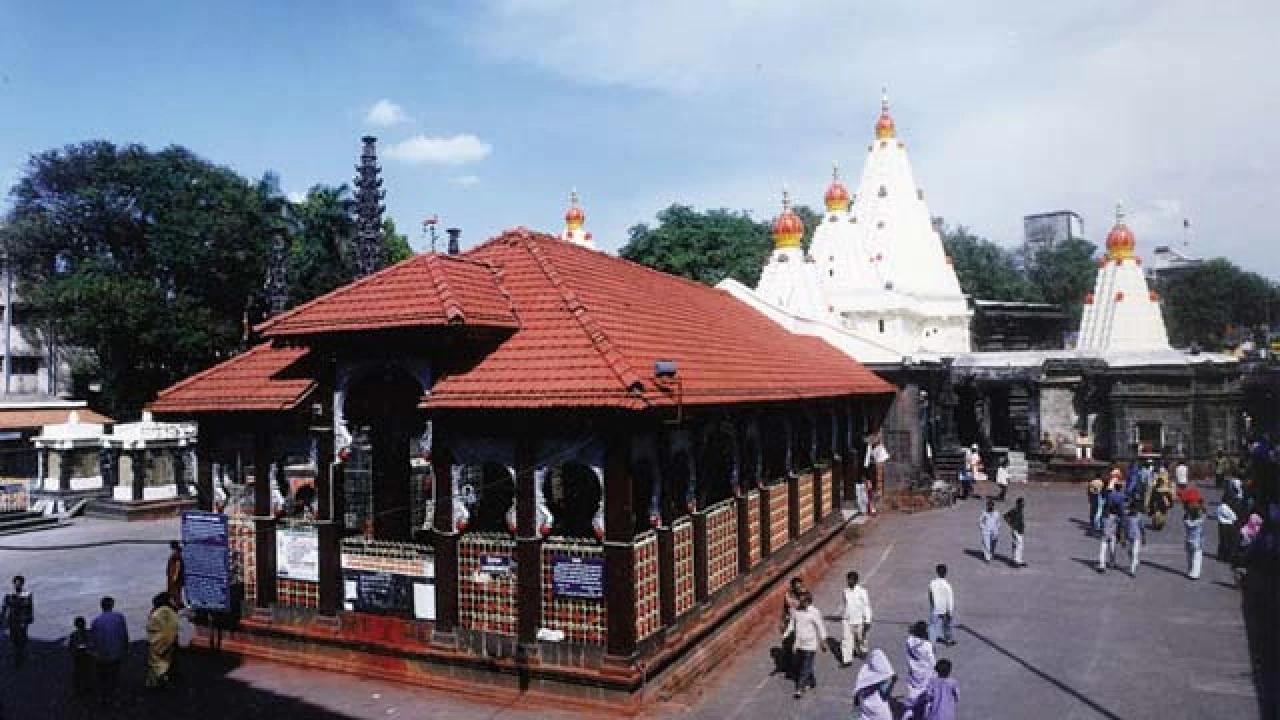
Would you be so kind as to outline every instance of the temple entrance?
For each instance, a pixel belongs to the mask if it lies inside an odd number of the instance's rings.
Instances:
[[[421,432],[423,422],[417,412],[417,404],[423,392],[420,383],[398,366],[387,366],[358,376],[348,386],[344,412],[351,427],[360,429],[357,435],[367,442],[370,508],[363,520],[365,533],[382,540],[409,541],[412,534],[410,467],[411,440]]]

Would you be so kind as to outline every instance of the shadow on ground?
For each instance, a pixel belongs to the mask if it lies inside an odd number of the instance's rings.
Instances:
[[[107,720],[117,718],[135,720],[186,718],[288,719],[348,720],[348,716],[336,713],[294,697],[278,695],[252,686],[230,676],[240,665],[239,658],[198,647],[184,649],[176,667],[181,675],[172,688],[154,690],[143,687],[147,643],[141,640],[131,643],[129,659],[123,668],[116,700],[112,707],[102,708],[93,697],[82,698],[73,694],[71,658],[65,645],[59,642],[33,640],[28,647],[28,655],[23,665],[15,667],[8,641],[0,643],[0,720],[52,718]]]
[[[1261,567],[1262,563],[1258,563],[1247,572],[1241,581],[1242,612],[1245,622],[1255,686],[1257,690],[1262,718],[1280,718],[1280,613],[1276,612],[1280,605],[1280,567]]]

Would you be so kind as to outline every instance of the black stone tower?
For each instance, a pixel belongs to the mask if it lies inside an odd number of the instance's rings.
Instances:
[[[386,207],[381,203],[386,193],[381,189],[382,183],[376,153],[376,137],[366,135],[363,139],[363,149],[354,182],[356,188],[355,195],[357,207],[357,270],[360,277],[366,276],[382,268],[384,263],[382,240],[382,217]]]
[[[267,317],[273,317],[283,312],[288,307],[288,238],[284,227],[272,228],[265,284],[265,293],[267,304]]]

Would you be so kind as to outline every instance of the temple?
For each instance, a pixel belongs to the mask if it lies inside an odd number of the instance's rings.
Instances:
[[[431,684],[471,680],[625,702],[692,659],[705,663],[734,651],[711,640],[711,631],[757,606],[761,595],[840,532],[843,479],[856,467],[858,439],[879,422],[894,389],[850,357],[819,339],[793,335],[722,291],[663,274],[550,235],[514,229],[460,255],[420,254],[260,324],[260,345],[161,392],[150,407],[156,416],[199,423],[196,483],[201,508],[223,510],[231,517],[237,595],[230,649]],[[573,203],[568,232],[580,231],[582,214]]]
[[[592,233],[584,229],[585,221],[585,214],[579,204],[578,194],[575,189],[570,195],[570,204],[565,215],[565,228],[560,237],[564,241],[587,248],[594,248],[593,237]]]

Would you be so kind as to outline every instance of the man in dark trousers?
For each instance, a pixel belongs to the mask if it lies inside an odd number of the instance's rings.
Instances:
[[[93,621],[90,627],[90,633],[96,656],[97,678],[100,703],[106,705],[112,701],[118,684],[120,669],[128,653],[129,638],[126,620],[122,614],[114,610],[115,600],[110,596],[102,598],[100,602],[101,612]]]
[[[5,595],[0,613],[0,624],[6,628],[12,645],[14,666],[21,666],[25,660],[29,625],[33,622],[34,606],[32,593],[25,591],[25,576],[18,575],[13,578],[13,592]]]

